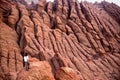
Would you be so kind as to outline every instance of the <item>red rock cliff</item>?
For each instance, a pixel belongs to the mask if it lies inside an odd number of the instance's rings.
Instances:
[[[33,3],[28,5],[25,0],[0,0],[0,80],[58,80],[120,80],[120,7],[112,3],[105,2],[92,4],[93,3],[83,2],[80,3],[76,0],[56,0],[53,2],[46,2],[46,0],[39,0],[38,4]],[[29,71],[26,71],[23,64],[23,57],[24,53],[28,53],[30,58],[30,67]]]

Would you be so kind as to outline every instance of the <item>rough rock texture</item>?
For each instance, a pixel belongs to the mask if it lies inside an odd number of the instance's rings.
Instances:
[[[21,70],[18,74],[17,80],[55,80],[51,71],[52,71],[50,66],[48,62],[46,61],[40,61],[42,62],[38,61],[34,60],[35,61],[32,61],[31,65],[30,69],[31,68],[29,71],[25,71],[25,69]]]
[[[11,80],[119,80],[120,78],[120,7],[112,3],[105,2],[99,3],[92,4],[94,3],[82,2],[80,3],[76,0],[56,0],[53,2],[46,2],[46,0],[39,0],[38,4],[33,3],[31,4],[27,4],[26,0],[0,0],[0,80],[10,79]],[[28,53],[30,57],[30,67],[29,71],[26,71],[23,64],[23,57],[24,53]]]
[[[75,70],[73,70],[70,68],[65,67],[61,67],[58,71],[57,70],[55,76],[56,80],[80,80],[80,79],[74,71]]]

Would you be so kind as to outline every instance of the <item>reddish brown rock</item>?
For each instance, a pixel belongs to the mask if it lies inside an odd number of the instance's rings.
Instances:
[[[99,5],[102,6],[109,14],[110,15],[119,23],[120,21],[120,14],[119,16],[120,11],[119,6],[115,6],[117,5],[112,3],[112,4],[107,3],[109,2],[104,1]]]
[[[3,16],[1,12],[0,15],[0,24],[3,20]]]
[[[38,60],[34,60],[36,59],[32,60],[30,69],[28,70],[30,71],[25,71],[25,69],[21,70],[18,74],[17,80],[55,80],[53,74],[52,75],[52,71],[51,67],[47,61],[41,61],[41,62]]]
[[[8,78],[11,80],[25,80],[29,79],[48,80],[59,80],[57,79],[64,80],[64,79],[71,80],[80,80],[78,79],[85,80],[119,80],[120,78],[120,39],[120,32],[119,13],[120,11],[119,6],[105,2],[92,4],[93,3],[83,2],[80,3],[76,0],[56,0],[53,2],[46,2],[46,0],[39,0],[38,5],[34,1],[28,4],[26,0],[0,0],[0,80]],[[23,59],[24,53],[28,53],[30,60],[30,67],[29,71],[26,71],[23,65]]]
[[[3,17],[3,21],[7,22],[10,11],[11,7],[11,1],[9,0],[0,0],[0,14],[1,12],[4,18]]]
[[[16,5],[12,5],[11,8],[11,14],[8,18],[8,23],[11,28],[15,29],[16,22],[18,21],[19,17],[19,12],[17,8],[16,9]]]
[[[57,16],[56,18],[57,28],[66,33],[65,24],[63,24],[63,22],[62,18]]]
[[[80,80],[80,78],[79,78],[74,70],[70,68],[66,67],[61,67],[58,71],[57,69],[55,76],[56,80]]]
[[[23,67],[23,59],[21,54],[20,53],[20,49],[17,42],[18,42],[18,36],[16,32],[17,31],[15,31],[4,23],[2,22],[0,25],[1,26],[0,33],[0,53],[1,51],[0,57],[1,65],[0,63],[1,67],[3,73],[4,72],[5,75],[7,75],[11,73],[14,73],[15,75],[13,75],[14,79],[16,76],[15,77],[16,73],[16,72],[22,69]]]
[[[43,9],[44,11],[46,0],[42,0],[38,2],[37,10],[40,14]]]

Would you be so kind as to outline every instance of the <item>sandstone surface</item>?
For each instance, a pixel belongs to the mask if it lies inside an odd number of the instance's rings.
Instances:
[[[120,80],[120,7],[112,3],[109,3],[105,1],[98,3],[80,2],[80,3],[76,0],[54,0],[54,2],[46,2],[46,0],[40,0],[36,5],[35,1],[30,4],[27,3],[26,0],[0,0],[0,80]],[[25,70],[23,59],[24,53],[28,53],[30,60],[30,67],[29,72]]]

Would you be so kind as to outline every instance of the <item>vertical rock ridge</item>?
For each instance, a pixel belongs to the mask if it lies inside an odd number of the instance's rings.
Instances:
[[[8,78],[12,80],[19,80],[24,79],[29,80],[31,79],[38,80],[36,79],[43,80],[95,80],[99,79],[104,80],[119,80],[120,76],[120,60],[119,62],[120,54],[120,25],[119,21],[120,21],[119,13],[120,11],[119,6],[104,1],[101,3],[97,3],[93,4],[88,2],[82,2],[80,3],[76,0],[54,0],[54,2],[46,2],[46,0],[40,0],[36,5],[34,1],[28,4],[26,0],[20,1],[22,0],[1,0],[0,3],[0,79]],[[25,71],[23,63],[23,57],[24,53],[28,53],[30,60],[30,67],[29,71]]]

